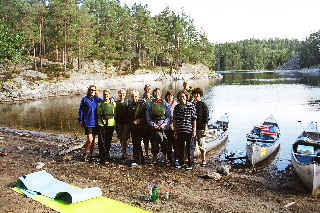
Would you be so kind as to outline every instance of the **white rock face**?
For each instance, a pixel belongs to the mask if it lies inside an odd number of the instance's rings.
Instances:
[[[105,68],[104,64],[98,61],[93,61],[93,62],[86,64],[82,69],[69,72],[70,78],[66,79],[58,79],[49,81],[46,74],[29,69],[21,72],[17,77],[6,81],[0,85],[0,103],[7,103],[38,99],[56,96],[64,96],[76,94],[85,94],[89,85],[96,85],[100,91],[101,90],[106,88],[113,89],[128,88],[126,89],[143,88],[145,84],[149,84],[152,83],[154,87],[160,87],[169,82],[174,80],[208,78],[209,68],[202,64],[198,65],[183,64],[181,68],[169,75],[167,71],[138,70],[133,74],[122,76],[116,75],[116,67]],[[223,76],[217,75],[213,78],[220,78]]]

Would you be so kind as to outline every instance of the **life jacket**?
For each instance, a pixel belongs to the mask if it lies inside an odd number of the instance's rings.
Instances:
[[[129,103],[128,108],[128,113],[129,121],[134,121],[134,120],[142,118],[142,115],[144,107],[144,103],[140,100],[137,102],[133,102]]]
[[[106,126],[104,125],[110,126],[114,126],[115,124],[115,117],[114,119],[116,103],[112,102],[107,103],[105,102],[100,102],[98,106],[98,124],[101,126]]]
[[[122,124],[127,123],[128,121],[128,101],[127,99],[123,102],[117,101],[116,104],[116,112],[117,122],[118,122]]]
[[[160,120],[164,120],[165,118],[166,111],[166,107],[163,100],[161,103],[157,103],[153,102],[152,105],[152,120],[158,121]]]

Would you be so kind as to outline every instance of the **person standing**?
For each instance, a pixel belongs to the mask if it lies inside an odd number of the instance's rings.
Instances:
[[[184,80],[183,85],[183,91],[184,89],[187,93],[188,94],[187,101],[191,101],[189,102],[193,101],[193,98],[192,93],[194,89],[194,88],[191,87],[188,80]]]
[[[171,119],[171,114],[170,107],[161,97],[161,93],[160,88],[155,88],[153,91],[154,100],[153,100],[147,105],[146,114],[146,118],[147,122],[151,128],[152,130],[152,144],[151,151],[153,156],[152,158],[152,162],[156,162],[158,158],[158,155],[160,150],[160,146],[161,146],[161,150],[164,155],[165,153],[165,149],[167,141],[167,138],[165,134],[165,131],[169,126]]]
[[[152,131],[150,127],[147,123],[144,115],[144,118],[142,122],[142,125],[144,129],[142,137],[143,137],[144,148],[145,152],[145,157],[149,157],[149,147],[151,143],[152,134],[151,133]],[[154,98],[151,94],[151,86],[148,84],[146,84],[144,88],[144,93],[142,99],[143,100],[145,105],[144,109],[146,112],[146,107]]]
[[[99,140],[98,142],[99,150],[100,161],[103,165],[105,162],[110,160],[110,151],[112,139],[113,134],[115,126],[115,112],[116,104],[111,96],[111,91],[108,89],[103,91],[103,101],[100,102],[97,107],[97,117],[99,129]]]
[[[200,149],[201,166],[205,166],[206,164],[206,151],[204,145],[204,138],[207,134],[209,113],[207,105],[201,100],[203,95],[203,90],[200,88],[195,88],[192,93],[194,97],[194,106],[195,104],[197,118],[196,123],[196,128],[197,132],[196,137],[196,141]]]
[[[123,87],[118,92],[118,100],[116,103],[116,114],[115,118],[116,122],[116,126],[117,134],[120,140],[120,142],[122,149],[122,158],[124,161],[128,160],[128,141],[130,134],[129,126],[128,113],[128,100],[125,99],[126,95],[126,91]]]
[[[153,99],[153,97],[151,93],[152,92],[151,85],[150,84],[146,84],[144,87],[144,93],[142,97],[142,99]]]
[[[171,119],[169,127],[165,131],[167,137],[166,156],[172,166],[176,166],[174,165],[176,158],[176,143],[173,132],[173,122]],[[165,96],[165,100],[168,104],[170,106],[171,116],[172,118],[173,116],[173,112],[174,108],[176,105],[177,104],[175,100],[174,101],[174,96],[173,92],[169,91],[168,90]]]
[[[193,139],[196,135],[196,110],[194,104],[187,101],[188,93],[184,90],[178,92],[177,96],[179,103],[175,106],[173,114],[173,118],[174,134],[177,140],[177,146],[176,144],[177,152],[177,157],[178,161],[176,163],[176,168],[182,168],[184,165],[184,157],[186,152],[188,163],[184,169],[189,170],[193,169],[194,163],[194,157],[195,143]]]
[[[128,105],[128,116],[133,147],[133,159],[131,165],[132,167],[137,166],[140,164],[144,163],[143,154],[141,145],[143,132],[142,121],[144,118],[145,114],[143,109],[144,105],[143,101],[139,100],[139,92],[135,90],[132,91],[131,99]]]
[[[102,99],[98,97],[98,93],[97,88],[95,85],[90,85],[87,91],[87,95],[83,97],[80,103],[80,105],[78,113],[78,119],[81,127],[83,127],[85,131],[85,135],[87,136],[87,140],[85,145],[84,146],[85,153],[84,156],[84,161],[88,162],[92,160],[92,156],[94,148],[95,138],[98,133],[97,122],[97,107],[98,103],[102,101]]]

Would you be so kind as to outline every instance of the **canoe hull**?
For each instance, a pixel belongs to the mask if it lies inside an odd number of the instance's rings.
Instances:
[[[247,156],[250,163],[253,166],[265,160],[269,157],[279,148],[280,144],[279,137],[275,142],[271,143],[268,142],[268,143],[259,142],[259,143],[248,141],[247,144]]]
[[[314,162],[310,163],[304,163],[300,161],[297,157],[296,153],[292,150],[291,154],[291,158],[294,169],[296,173],[305,185],[312,193],[314,195],[319,194],[320,192],[320,167],[319,163]]]
[[[228,137],[229,132],[228,130],[217,134],[215,138],[209,137],[205,137],[204,148],[205,152],[208,152],[212,150],[220,145],[226,141]],[[194,153],[194,157],[199,157],[201,152],[200,153],[200,149],[196,149]]]

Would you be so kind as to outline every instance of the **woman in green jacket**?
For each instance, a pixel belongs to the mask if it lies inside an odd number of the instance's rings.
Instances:
[[[98,142],[99,149],[99,153],[100,161],[103,165],[105,162],[110,160],[110,151],[112,139],[113,134],[115,126],[115,112],[116,104],[112,98],[111,97],[111,91],[108,89],[103,91],[103,101],[98,104],[97,111],[97,115],[99,130],[99,144]]]

